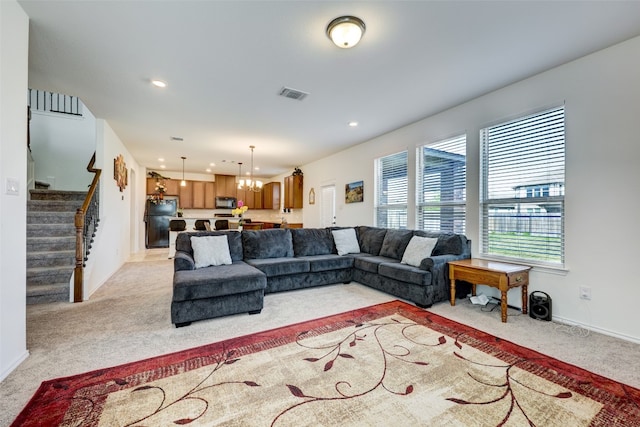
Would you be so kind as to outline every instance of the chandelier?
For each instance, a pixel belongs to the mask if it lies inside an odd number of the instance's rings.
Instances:
[[[263,184],[260,180],[254,180],[253,175],[254,168],[253,163],[253,154],[255,146],[251,145],[250,147],[251,151],[251,164],[250,175],[248,179],[239,178],[238,185],[238,190],[243,190],[248,191],[259,192],[262,190]],[[241,175],[241,167],[242,163],[239,163],[239,169]]]

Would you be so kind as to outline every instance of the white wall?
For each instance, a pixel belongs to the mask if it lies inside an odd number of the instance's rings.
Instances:
[[[0,382],[4,379],[18,364],[28,356],[26,344],[26,205],[27,144],[26,139],[27,117],[28,33],[28,17],[15,1],[0,1],[0,190]],[[8,178],[16,180],[19,186],[19,195],[5,195],[5,183]]]
[[[144,208],[144,190],[139,191],[146,188],[145,175],[145,169],[140,167],[105,120],[97,119],[96,124],[97,143],[96,148],[96,167],[102,169],[100,188],[100,221],[93,247],[91,249],[84,279],[85,284],[84,295],[85,300],[128,260],[133,250],[135,253],[141,249],[139,237],[137,246],[132,241],[131,235],[140,237],[139,224],[131,222],[132,218],[138,218],[142,223]],[[122,153],[130,178],[128,186],[121,192],[113,177],[113,163],[115,158]],[[131,180],[132,175],[136,181]]]
[[[553,303],[552,312],[555,319],[581,324],[601,332],[640,342],[640,316],[637,308],[640,292],[635,272],[640,235],[638,186],[640,182],[640,169],[637,164],[640,157],[638,106],[640,102],[640,37],[628,41],[514,84],[329,157],[304,165],[305,191],[314,186],[317,192],[324,183],[335,182],[337,195],[337,225],[373,225],[374,158],[407,149],[409,156],[411,195],[415,179],[415,146],[467,131],[467,235],[473,242],[473,255],[479,254],[479,130],[488,124],[562,102],[566,102],[566,272],[533,268],[530,291],[541,290],[551,295]],[[344,184],[364,179],[364,203],[344,204]],[[318,226],[320,222],[320,206],[304,204],[304,226]],[[579,300],[578,286],[589,286],[592,290],[592,301]],[[519,306],[518,289],[509,293],[509,302]],[[409,208],[409,224],[415,224],[414,201]],[[486,294],[494,289],[484,289]]]
[[[83,105],[83,117],[67,116],[63,114],[32,111],[31,128],[31,147],[32,155],[35,161],[35,179],[51,184],[50,189],[55,190],[85,191],[93,178],[93,174],[89,173],[86,168],[96,148],[96,119],[87,108]]]

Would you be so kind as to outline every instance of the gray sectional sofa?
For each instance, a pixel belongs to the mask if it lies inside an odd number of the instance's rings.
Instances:
[[[182,232],[177,236],[174,263],[173,296],[171,306],[171,318],[176,327],[185,326],[194,321],[245,312],[256,314],[262,310],[264,294],[317,286],[355,281],[410,301],[421,307],[429,307],[434,303],[449,299],[448,261],[471,257],[471,242],[462,234],[428,232],[417,230],[400,230],[360,226],[341,228],[317,228],[228,231]],[[202,247],[204,241],[216,241],[217,249],[228,244],[228,252],[223,248],[216,254],[204,254]]]

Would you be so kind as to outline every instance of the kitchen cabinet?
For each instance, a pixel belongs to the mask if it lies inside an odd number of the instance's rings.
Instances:
[[[215,197],[237,197],[237,185],[235,180],[235,176],[225,175],[221,175],[215,174]]]
[[[270,182],[264,185],[262,195],[262,209],[269,209],[280,210],[280,189],[281,187],[280,182]]]
[[[192,187],[192,208],[197,209],[205,209],[205,181],[191,181],[190,183]]]
[[[285,177],[284,182],[284,208],[295,209],[301,209],[303,206],[303,175],[293,175]]]
[[[179,207],[184,209],[188,209],[193,208],[193,181],[186,181],[186,186],[179,186]]]
[[[179,196],[179,180],[167,179],[163,181],[165,186],[166,190],[164,194],[168,196]],[[156,187],[158,180],[155,178],[147,178],[146,185],[146,194],[148,195],[156,193],[155,187]]]
[[[204,200],[204,208],[207,209],[214,209],[215,207],[215,183],[213,182],[205,182],[205,186],[204,191],[205,191]]]

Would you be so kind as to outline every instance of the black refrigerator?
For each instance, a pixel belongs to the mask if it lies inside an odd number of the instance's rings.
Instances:
[[[144,219],[145,223],[145,242],[146,248],[169,248],[169,224],[171,217],[176,217],[177,199],[164,199],[157,201],[146,200],[146,203]]]

